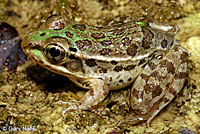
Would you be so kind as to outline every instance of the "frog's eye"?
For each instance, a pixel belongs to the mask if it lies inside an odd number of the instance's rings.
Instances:
[[[52,44],[49,44],[45,47],[44,52],[44,53],[46,56],[51,62],[58,63],[62,62],[66,55],[66,53],[63,47],[62,47],[55,43],[50,43]]]

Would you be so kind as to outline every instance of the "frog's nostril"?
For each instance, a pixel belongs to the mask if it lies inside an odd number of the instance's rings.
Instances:
[[[77,52],[77,49],[72,47],[69,47],[69,50],[73,52]]]

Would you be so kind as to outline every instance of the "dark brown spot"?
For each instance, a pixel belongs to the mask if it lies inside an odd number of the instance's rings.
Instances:
[[[45,36],[47,34],[45,33],[41,33],[40,36]]]
[[[155,77],[155,79],[160,81],[164,79],[160,74],[159,72],[155,71],[150,75],[153,77]]]
[[[162,91],[162,89],[159,85],[155,87],[157,88],[153,90],[152,95],[153,98],[161,95]]]
[[[94,92],[92,88],[90,88],[89,92],[90,96],[94,96]]]
[[[70,59],[77,59],[74,55],[70,55],[69,58]]]
[[[143,64],[147,61],[144,59],[143,60],[139,60],[141,61],[138,63],[138,66]]]
[[[72,47],[69,47],[69,50],[73,52],[77,52],[77,49]]]
[[[106,38],[104,37],[106,36],[102,33],[92,33],[91,36],[96,39]]]
[[[168,72],[169,73],[175,74],[173,73],[175,73],[175,69],[171,61],[170,63],[168,60],[165,60],[160,63],[160,67],[166,67]]]
[[[79,40],[75,42],[76,46],[80,49],[78,50],[83,50],[81,51],[86,50],[87,50],[92,47],[92,45],[91,40],[90,42],[87,38],[86,40]]]
[[[138,98],[136,99],[143,98],[143,91],[138,91],[135,89],[133,89],[131,93],[131,96]]]
[[[161,89],[159,85],[150,84],[146,84],[144,87],[144,90],[146,94],[152,93],[152,96],[153,98],[160,95],[162,92],[162,87]]]
[[[84,31],[86,28],[87,27],[83,24],[75,24],[74,23],[73,28],[78,29],[82,31]]]
[[[66,33],[65,31],[65,35],[69,38],[72,38],[73,36],[73,34],[72,33],[67,31]]]
[[[89,59],[85,61],[85,64],[90,67],[96,66],[97,64],[95,60],[96,59]]]
[[[128,55],[133,56],[135,56],[136,55],[138,46],[134,45],[131,45],[131,46],[126,49],[128,50],[126,50]]]
[[[167,40],[163,39],[165,40],[162,40],[161,45],[162,48],[167,48],[167,42],[168,44]]]
[[[118,62],[116,61],[111,61],[111,64],[114,65],[118,64]]]
[[[137,65],[129,65],[125,67],[124,70],[126,71],[134,69],[136,66]]]
[[[175,79],[182,79],[186,77],[186,73],[184,72],[179,72],[175,75]]]
[[[77,72],[81,70],[81,62],[77,60],[73,60],[67,63],[67,69],[72,72]]]
[[[170,93],[175,96],[177,95],[176,91],[172,86],[169,90]]]
[[[104,48],[100,50],[100,55],[108,55],[113,51],[109,48]]]
[[[119,80],[120,83],[123,83],[123,80]]]
[[[112,77],[110,77],[110,83],[112,81]]]
[[[105,68],[101,68],[99,71],[99,73],[107,73],[107,69]]]
[[[107,46],[112,45],[112,42],[108,40],[105,40],[100,42],[102,46]]]
[[[148,94],[152,91],[155,86],[153,85],[147,84],[144,86],[144,90],[146,94]]]
[[[122,70],[123,68],[123,66],[116,66],[114,69],[114,71],[118,72]]]
[[[97,61],[97,62],[102,63],[110,63],[108,61],[98,60]]]
[[[132,81],[132,78],[129,78],[128,81]]]
[[[189,57],[188,58],[188,53],[187,52],[183,52],[181,55],[181,57],[182,63],[183,63],[187,62]]]
[[[157,67],[156,66],[153,62],[149,62],[148,65],[151,69],[152,70],[153,70]]]
[[[149,80],[149,76],[143,73],[141,74],[141,78],[145,80],[147,82]]]

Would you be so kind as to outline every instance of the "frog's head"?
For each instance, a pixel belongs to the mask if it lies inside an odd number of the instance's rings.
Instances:
[[[24,51],[29,57],[33,59],[39,64],[45,68],[57,73],[67,76],[68,76],[75,73],[77,75],[82,73],[81,70],[81,62],[74,58],[72,58],[72,53],[76,51],[76,50],[69,46],[73,43],[70,42],[70,37],[67,37],[66,30],[66,24],[62,24],[67,22],[62,22],[62,20],[55,20],[54,22],[50,21],[52,22],[46,24],[47,27],[28,34],[29,35],[26,35],[22,41],[22,47]]]

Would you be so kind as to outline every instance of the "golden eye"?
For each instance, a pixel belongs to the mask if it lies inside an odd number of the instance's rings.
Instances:
[[[64,49],[62,49],[64,48],[55,43],[50,43],[52,44],[49,44],[45,47],[44,52],[44,53],[49,60],[54,63],[58,63],[62,62],[66,55],[66,53]]]

